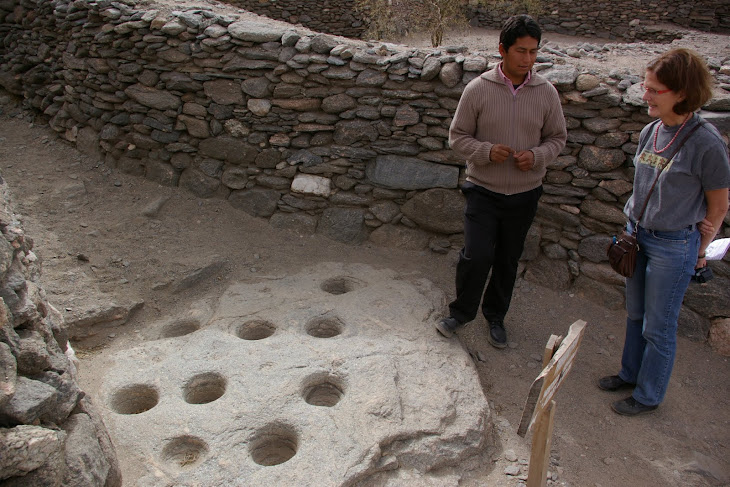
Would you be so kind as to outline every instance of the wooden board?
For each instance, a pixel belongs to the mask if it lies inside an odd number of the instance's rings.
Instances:
[[[572,367],[575,357],[586,327],[586,322],[581,319],[572,324],[566,337],[562,341],[556,351],[531,386],[518,430],[518,435],[524,437],[532,426],[537,415],[549,404]],[[548,341],[548,347],[552,346]]]

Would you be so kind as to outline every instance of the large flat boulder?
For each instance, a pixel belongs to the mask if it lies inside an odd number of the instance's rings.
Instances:
[[[471,359],[458,341],[440,338],[432,324],[444,303],[444,294],[426,280],[408,280],[390,270],[377,270],[365,265],[326,264],[313,267],[293,276],[231,285],[209,314],[188,314],[188,321],[198,315],[199,322],[188,327],[190,334],[159,334],[160,338],[117,354],[105,378],[102,395],[107,407],[105,419],[119,448],[137,452],[146,469],[138,485],[343,485],[407,476],[435,482],[440,468],[458,465],[470,458],[483,454],[490,443],[490,410]],[[158,325],[150,324],[148,334]]]

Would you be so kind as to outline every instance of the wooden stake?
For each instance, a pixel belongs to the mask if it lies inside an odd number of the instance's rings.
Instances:
[[[527,483],[527,487],[545,487],[547,483],[547,477],[551,448],[551,443],[556,405],[555,401],[551,400],[548,407],[539,412],[535,422],[529,466]]]

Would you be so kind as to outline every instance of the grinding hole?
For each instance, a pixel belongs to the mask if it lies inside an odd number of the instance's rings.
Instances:
[[[201,463],[208,452],[208,445],[202,440],[192,436],[182,436],[173,439],[166,444],[162,451],[162,460],[171,466],[182,469],[191,468]]]
[[[321,289],[324,291],[334,295],[339,295],[347,293],[352,291],[356,289],[356,283],[353,279],[346,277],[334,277],[336,278],[331,278],[325,281],[321,284]]]
[[[273,323],[265,320],[252,320],[247,322],[246,322],[239,326],[236,333],[238,337],[247,340],[259,340],[267,338],[271,336],[275,333],[276,327]]]
[[[316,317],[309,321],[306,326],[306,332],[311,336],[317,338],[331,338],[341,334],[343,329],[343,324],[337,317]]]
[[[341,379],[332,375],[326,374],[316,374],[306,379],[303,394],[303,398],[308,404],[316,406],[331,407],[335,406],[340,400],[344,393],[344,386]]]
[[[291,426],[279,424],[272,424],[265,427],[255,434],[250,444],[249,451],[254,462],[263,466],[272,466],[279,465],[288,461],[296,454],[298,445],[297,435]]]
[[[147,411],[156,406],[159,400],[159,395],[157,390],[153,386],[142,384],[134,384],[122,388],[116,391],[112,396],[110,402],[111,409],[120,414],[139,414]]]
[[[225,392],[226,388],[226,379],[222,376],[216,373],[211,372],[197,375],[188,381],[184,388],[184,398],[187,403],[194,404],[206,404],[214,401],[221,397]]]
[[[164,327],[161,333],[161,338],[172,338],[187,335],[200,329],[200,324],[197,320],[191,319],[181,319],[183,320],[176,321]]]

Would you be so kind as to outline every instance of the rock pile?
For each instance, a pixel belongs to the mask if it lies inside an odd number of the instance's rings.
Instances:
[[[463,164],[448,148],[448,126],[465,84],[499,61],[492,55],[463,48],[425,49],[349,41],[223,10],[201,7],[165,14],[124,3],[21,0],[0,25],[5,50],[0,58],[0,86],[24,98],[26,106],[39,112],[62,137],[124,171],[168,185],[184,187],[200,197],[225,197],[233,206],[299,233],[318,233],[355,245],[367,239],[379,244],[446,252],[461,248],[462,197],[457,188],[463,177]],[[570,63],[573,55],[549,44],[540,54],[536,67],[560,92],[569,132],[567,148],[547,170],[545,192],[523,259],[527,277],[562,290],[572,286],[613,306],[621,306],[623,284],[606,265],[605,246],[625,221],[621,210],[631,191],[632,159],[640,129],[650,120],[642,110],[638,74],[617,70],[606,74],[582,70]],[[703,307],[685,307],[698,310],[685,334],[705,339],[712,320],[724,317]],[[705,115],[725,133],[730,132],[728,97],[712,100]],[[709,298],[726,304],[727,265],[718,263]],[[582,46],[585,53],[594,53],[592,46]]]
[[[114,449],[102,420],[93,404],[78,387],[72,349],[68,344],[62,316],[46,299],[44,292],[37,284],[41,265],[33,250],[33,241],[27,236],[11,209],[6,184],[0,184],[0,327],[0,453],[0,481],[4,486],[55,485],[86,487],[92,485],[121,486],[121,476]]]

